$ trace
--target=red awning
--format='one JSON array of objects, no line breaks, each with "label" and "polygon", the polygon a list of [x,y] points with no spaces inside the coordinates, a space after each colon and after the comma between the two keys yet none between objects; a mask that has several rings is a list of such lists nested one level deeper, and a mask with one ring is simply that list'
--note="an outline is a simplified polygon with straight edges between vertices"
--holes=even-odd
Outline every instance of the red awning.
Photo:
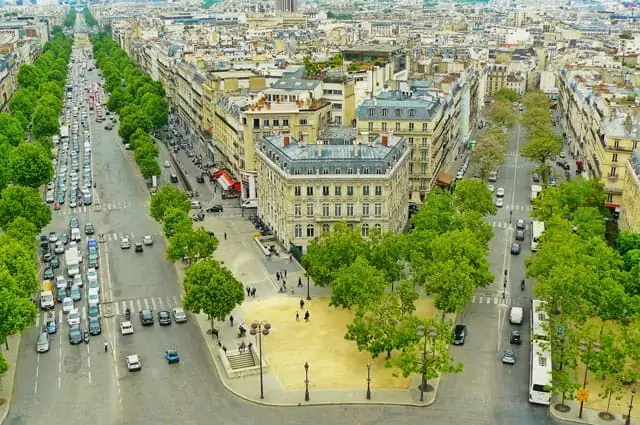
[{"label": "red awning", "polygon": [[218,183],[221,185],[224,190],[228,190],[233,187],[234,182],[227,172],[223,171],[217,178]]},{"label": "red awning", "polygon": [[241,183],[239,182],[234,182],[232,187],[234,191],[239,192],[241,191]]},{"label": "red awning", "polygon": [[605,207],[610,208],[619,208],[620,206],[620,204],[609,202],[605,202]]}]

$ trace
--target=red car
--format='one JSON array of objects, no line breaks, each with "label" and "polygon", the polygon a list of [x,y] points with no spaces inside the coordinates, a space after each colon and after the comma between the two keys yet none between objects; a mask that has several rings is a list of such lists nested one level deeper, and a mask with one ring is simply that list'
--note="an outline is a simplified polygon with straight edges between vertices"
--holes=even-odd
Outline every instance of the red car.
[{"label": "red car", "polygon": [[54,210],[60,210],[61,206],[60,203],[56,202],[54,205]]}]

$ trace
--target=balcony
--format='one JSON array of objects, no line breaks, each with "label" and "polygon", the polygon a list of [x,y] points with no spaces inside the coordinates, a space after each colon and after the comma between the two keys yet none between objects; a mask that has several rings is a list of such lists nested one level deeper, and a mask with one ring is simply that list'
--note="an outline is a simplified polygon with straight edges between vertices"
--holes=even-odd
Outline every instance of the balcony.
[{"label": "balcony", "polygon": [[623,190],[614,186],[609,186],[604,188],[604,192],[608,194],[618,195],[622,195],[623,194]]},{"label": "balcony", "polygon": [[608,174],[608,176],[607,176],[609,180],[610,181],[614,181],[614,182],[618,180],[619,176],[616,174]]}]

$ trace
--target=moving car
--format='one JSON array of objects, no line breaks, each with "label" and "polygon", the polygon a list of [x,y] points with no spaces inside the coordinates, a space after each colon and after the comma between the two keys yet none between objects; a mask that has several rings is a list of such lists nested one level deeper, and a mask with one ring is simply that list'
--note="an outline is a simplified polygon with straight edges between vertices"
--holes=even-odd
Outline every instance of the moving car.
[{"label": "moving car", "polygon": [[36,351],[39,353],[43,353],[49,351],[49,333],[47,332],[42,332],[39,336],[37,340],[36,347]]},{"label": "moving car", "polygon": [[156,314],[158,315],[159,324],[164,326],[167,325],[171,325],[171,316],[169,312],[167,311],[160,311]]},{"label": "moving car", "polygon": [[89,331],[90,335],[97,335],[101,334],[101,326],[100,319],[96,317],[90,317],[89,320]]},{"label": "moving car", "polygon": [[516,222],[516,229],[520,230],[524,230],[525,228],[525,223],[524,219],[518,219]]},{"label": "moving car", "polygon": [[522,230],[516,230],[515,235],[515,240],[520,241],[524,241],[525,237],[525,232]]},{"label": "moving car", "polygon": [[80,287],[76,285],[73,285],[71,288],[70,293],[70,297],[72,300],[76,302],[81,300],[82,297]]},{"label": "moving car", "polygon": [[126,357],[126,361],[127,369],[130,371],[137,371],[141,370],[141,361],[139,356],[135,354]]},{"label": "moving car", "polygon": [[75,326],[80,324],[80,314],[77,308],[74,308],[73,310],[68,313],[67,320],[69,326]]},{"label": "moving car", "polygon": [[54,252],[57,254],[60,254],[64,253],[65,249],[63,241],[62,241],[59,239],[55,244],[54,248]]},{"label": "moving car", "polygon": [[151,235],[146,235],[145,237],[144,235],[143,241],[144,245],[149,246],[153,245],[153,239]]},{"label": "moving car", "polygon": [[133,326],[131,322],[127,320],[125,320],[120,322],[120,330],[122,335],[124,335],[133,334],[134,332]]},{"label": "moving car", "polygon": [[505,193],[505,192],[504,188],[501,187],[496,190],[496,196],[499,197],[504,197]]},{"label": "moving car", "polygon": [[54,243],[58,240],[58,236],[57,236],[56,232],[50,232],[48,236],[48,239],[49,243]]},{"label": "moving car", "polygon": [[82,341],[82,333],[79,325],[74,325],[70,327],[69,332],[69,340],[70,344],[75,345],[80,344]]},{"label": "moving car", "polygon": [[139,312],[139,316],[141,321],[141,324],[144,326],[149,325],[153,325],[154,324],[154,320],[153,316],[152,311],[147,309],[144,309]]},{"label": "moving car", "polygon": [[509,349],[505,349],[503,353],[502,359],[502,363],[505,364],[509,364],[514,365],[516,361],[515,358],[515,353],[513,350]]},{"label": "moving car", "polygon": [[521,248],[520,249],[520,244],[516,243],[512,243],[511,248],[511,254],[515,255],[519,255]]},{"label": "moving car", "polygon": [[179,355],[177,350],[173,349],[169,349],[164,352],[164,356],[168,363],[168,364],[177,363],[179,362]]},{"label": "moving car", "polygon": [[50,334],[53,334],[57,332],[57,322],[55,318],[55,316],[49,316],[46,321],[45,327],[47,332]]},{"label": "moving car", "polygon": [[223,206],[220,204],[216,204],[209,207],[206,210],[206,212],[223,212]]},{"label": "moving car", "polygon": [[72,298],[70,297],[65,297],[62,302],[62,310],[64,314],[67,314],[71,312],[74,308],[74,303]]},{"label": "moving car", "polygon": [[135,251],[136,253],[145,251],[144,250],[143,245],[141,242],[137,242],[135,245]]},{"label": "moving car", "polygon": [[511,332],[510,341],[511,344],[515,344],[517,345],[521,344],[522,341],[520,331],[515,330]]},{"label": "moving car", "polygon": [[177,307],[172,310],[173,316],[174,321],[177,323],[182,323],[187,321],[187,316],[183,308],[179,307]]},{"label": "moving car", "polygon": [[44,270],[43,274],[43,278],[46,280],[50,280],[54,278],[54,271],[52,267],[48,267]]},{"label": "moving car", "polygon": [[496,207],[500,208],[504,206],[504,202],[503,198],[497,198],[495,202]]},{"label": "moving car", "polygon": [[453,344],[456,345],[463,345],[465,341],[466,337],[467,329],[466,325],[459,324],[455,326],[453,334]]},{"label": "moving car", "polygon": [[131,246],[131,244],[128,237],[122,237],[120,240],[120,245],[121,249],[129,249]]},{"label": "moving car", "polygon": [[93,235],[95,231],[93,224],[89,222],[88,221],[85,225],[84,230],[85,234],[88,235]]},{"label": "moving car", "polygon": [[57,256],[53,256],[51,259],[50,264],[51,267],[55,269],[60,267],[60,261],[58,257]]},{"label": "moving car", "polygon": [[163,165],[165,169],[166,168],[170,168],[171,166],[171,165],[170,161],[166,160],[168,161],[164,161]]},{"label": "moving car", "polygon": [[99,305],[94,303],[90,303],[87,310],[87,316],[90,318],[94,317],[99,318],[100,316],[100,312]]}]

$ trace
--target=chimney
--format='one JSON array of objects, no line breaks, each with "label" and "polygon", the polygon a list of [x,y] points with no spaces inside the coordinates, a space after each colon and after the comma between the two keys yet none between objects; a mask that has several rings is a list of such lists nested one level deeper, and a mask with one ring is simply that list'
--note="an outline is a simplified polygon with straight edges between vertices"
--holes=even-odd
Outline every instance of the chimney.
[{"label": "chimney", "polygon": [[359,156],[359,144],[356,140],[356,142],[354,142],[354,156],[357,157]]},{"label": "chimney", "polygon": [[387,146],[388,144],[389,138],[388,134],[383,134],[381,137],[381,143],[383,146]]},{"label": "chimney", "polygon": [[283,143],[285,147],[288,146],[289,146],[290,142],[290,137],[289,135],[285,135],[283,138]]}]

